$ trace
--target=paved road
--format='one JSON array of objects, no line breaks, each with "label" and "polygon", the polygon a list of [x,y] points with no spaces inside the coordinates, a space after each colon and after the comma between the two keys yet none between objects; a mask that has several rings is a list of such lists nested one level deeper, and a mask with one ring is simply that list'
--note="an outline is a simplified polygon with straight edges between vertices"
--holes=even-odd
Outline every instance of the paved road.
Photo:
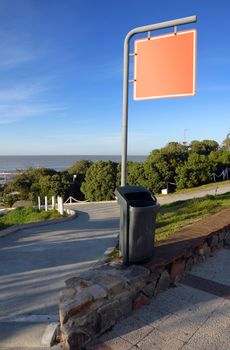
[{"label": "paved road", "polygon": [[[78,204],[70,206],[78,211],[78,217],[72,221],[20,231],[0,239],[0,344],[0,349],[6,347],[11,348],[23,346],[41,346],[41,339],[48,323],[58,321],[58,295],[67,277],[87,269],[99,259],[107,247],[113,246],[119,231],[119,206],[114,202],[109,203],[90,203]],[[206,195],[207,191],[198,192],[194,191],[189,194],[177,195],[171,195],[159,198],[160,203],[170,202],[181,199],[187,199],[192,197]],[[230,191],[230,185],[220,187],[217,193]],[[209,193],[214,194],[214,188]]]},{"label": "paved road", "polygon": [[[41,346],[41,339],[48,323],[58,320],[58,293],[67,277],[87,269],[101,257],[108,246],[113,246],[118,232],[119,222],[118,217],[119,209],[116,203],[100,204],[77,204],[78,217],[72,221],[20,231],[0,239],[0,347],[18,347],[26,345]],[[24,330],[28,330],[26,340]]]},{"label": "paved road", "polygon": [[190,191],[183,193],[177,194],[175,193],[164,196],[160,196],[158,199],[160,203],[161,204],[165,204],[174,202],[180,200],[185,200],[199,197],[203,197],[207,195],[216,195],[222,194],[228,192],[230,192],[230,184],[223,184],[219,185],[217,182],[216,186],[212,187],[208,189],[200,189],[196,190],[194,189]]}]

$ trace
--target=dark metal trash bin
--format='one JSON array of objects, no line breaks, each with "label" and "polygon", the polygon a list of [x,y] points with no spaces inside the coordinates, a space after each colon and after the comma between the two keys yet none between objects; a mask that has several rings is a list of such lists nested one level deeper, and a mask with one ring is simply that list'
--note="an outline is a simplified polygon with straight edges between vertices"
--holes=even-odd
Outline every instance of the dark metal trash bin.
[{"label": "dark metal trash bin", "polygon": [[145,188],[141,186],[122,186],[115,189],[115,194],[120,205],[120,235],[119,240],[120,248],[123,258],[125,264],[141,262],[147,260],[152,257],[154,249],[154,239],[156,216],[159,206],[155,197]]}]

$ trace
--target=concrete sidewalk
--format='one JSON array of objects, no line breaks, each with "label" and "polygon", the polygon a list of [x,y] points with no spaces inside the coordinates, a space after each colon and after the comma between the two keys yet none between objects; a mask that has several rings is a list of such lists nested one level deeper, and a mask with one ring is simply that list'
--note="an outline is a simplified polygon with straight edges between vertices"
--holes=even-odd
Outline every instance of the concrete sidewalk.
[{"label": "concrete sidewalk", "polygon": [[173,288],[171,288],[159,295],[151,301],[150,305],[145,306],[135,312],[128,318],[115,325],[112,330],[87,347],[87,350],[136,350],[134,349],[146,350],[230,350],[230,344],[230,250],[226,249],[222,249],[202,264],[195,266],[191,272]]}]

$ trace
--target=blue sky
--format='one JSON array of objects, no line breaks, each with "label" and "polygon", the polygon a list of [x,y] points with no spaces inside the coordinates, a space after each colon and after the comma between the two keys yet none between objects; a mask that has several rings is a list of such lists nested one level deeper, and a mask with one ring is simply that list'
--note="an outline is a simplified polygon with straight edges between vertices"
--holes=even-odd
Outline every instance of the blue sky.
[{"label": "blue sky", "polygon": [[132,101],[132,86],[130,92],[129,121],[129,141],[128,154],[148,155],[153,148],[161,147],[170,141],[183,141],[186,128],[186,141],[206,139],[214,139],[220,142],[226,137],[230,127],[230,47],[229,43],[230,31],[229,20],[230,4],[229,0],[212,1],[208,0],[174,1],[155,1],[119,0],[113,1],[92,0],[0,0],[0,155],[49,154],[121,154],[122,89],[123,69],[123,41],[127,32],[135,27],[193,15],[198,15],[198,23],[180,28],[196,28],[198,33],[197,78],[197,93],[196,97],[142,101]]}]

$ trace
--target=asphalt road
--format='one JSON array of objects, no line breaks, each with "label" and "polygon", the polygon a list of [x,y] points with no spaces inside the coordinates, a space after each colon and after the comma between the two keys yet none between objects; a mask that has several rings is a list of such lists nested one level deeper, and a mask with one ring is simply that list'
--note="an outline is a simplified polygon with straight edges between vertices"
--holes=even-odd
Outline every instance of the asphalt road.
[{"label": "asphalt road", "polygon": [[[41,340],[48,324],[58,322],[58,296],[66,278],[86,270],[102,256],[107,247],[113,246],[119,231],[119,206],[114,202],[107,203],[88,203],[71,205],[67,207],[77,209],[78,217],[74,220],[47,226],[32,228],[20,231],[0,239],[0,349],[19,349],[27,346],[42,347]],[[178,200],[183,200],[215,193],[216,188],[209,191],[194,191],[190,193],[178,195],[171,195],[158,198],[160,203],[168,203]],[[230,185],[224,185],[217,189],[217,194],[230,191]]]},{"label": "asphalt road", "polygon": [[[78,217],[72,221],[20,231],[0,239],[0,347],[22,347],[26,344],[33,346],[41,346],[41,339],[48,323],[58,321],[58,296],[66,278],[86,270],[102,256],[107,247],[114,245],[118,234],[119,220],[119,209],[116,203],[103,204],[97,203],[90,204],[77,204]],[[27,335],[27,341],[25,335],[25,330]]]}]

